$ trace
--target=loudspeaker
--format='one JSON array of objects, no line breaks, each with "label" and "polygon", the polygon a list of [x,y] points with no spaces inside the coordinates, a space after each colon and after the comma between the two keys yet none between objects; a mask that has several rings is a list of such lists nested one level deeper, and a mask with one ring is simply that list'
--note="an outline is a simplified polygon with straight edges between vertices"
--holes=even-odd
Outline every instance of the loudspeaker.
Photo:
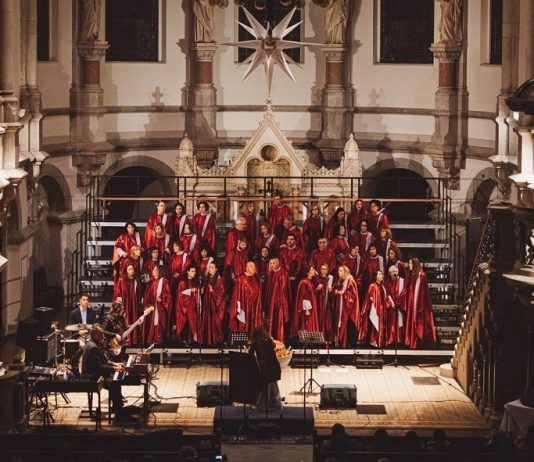
[{"label": "loudspeaker", "polygon": [[382,369],[384,362],[383,357],[378,355],[357,355],[355,359],[355,365],[357,369]]},{"label": "loudspeaker", "polygon": [[39,336],[40,325],[39,321],[33,318],[29,318],[18,322],[17,334],[16,339],[16,344],[27,351],[32,348],[35,344],[38,334]]},{"label": "loudspeaker", "polygon": [[53,320],[54,314],[54,309],[49,307],[42,306],[35,308],[34,313],[34,317],[38,320],[40,324],[40,328],[39,335],[42,336],[46,336],[51,333],[51,325]]},{"label": "loudspeaker", "polygon": [[321,387],[321,395],[320,408],[324,409],[327,408],[356,408],[357,398],[357,389],[355,385],[351,384],[326,384]]},{"label": "loudspeaker", "polygon": [[[196,385],[197,407],[213,407],[221,404],[221,381],[205,381],[203,382],[198,382]],[[229,396],[229,383],[226,381],[222,381],[222,390],[223,404],[231,404]]]}]

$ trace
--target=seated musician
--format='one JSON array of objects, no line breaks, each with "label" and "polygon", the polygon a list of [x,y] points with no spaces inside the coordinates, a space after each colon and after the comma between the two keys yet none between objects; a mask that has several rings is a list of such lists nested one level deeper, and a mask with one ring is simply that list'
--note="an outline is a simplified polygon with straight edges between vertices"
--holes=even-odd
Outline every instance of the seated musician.
[{"label": "seated musician", "polygon": [[101,377],[105,378],[104,386],[109,392],[111,404],[111,410],[115,415],[117,420],[125,420],[127,417],[123,410],[123,400],[120,381],[113,381],[113,375],[116,371],[121,372],[125,371],[124,365],[120,363],[113,363],[108,360],[103,352],[104,330],[101,326],[97,325],[91,331],[90,338],[84,346],[81,361],[81,375],[82,379],[97,380]]},{"label": "seated musician", "polygon": [[80,294],[79,301],[77,307],[70,312],[68,320],[68,324],[93,324],[97,323],[98,319],[97,313],[89,306],[89,296],[86,294]]}]

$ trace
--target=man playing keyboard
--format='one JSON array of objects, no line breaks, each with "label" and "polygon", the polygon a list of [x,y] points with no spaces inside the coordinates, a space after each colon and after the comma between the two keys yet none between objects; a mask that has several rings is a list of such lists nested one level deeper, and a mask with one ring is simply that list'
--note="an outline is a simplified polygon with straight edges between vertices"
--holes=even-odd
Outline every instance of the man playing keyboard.
[{"label": "man playing keyboard", "polygon": [[123,399],[121,389],[121,382],[112,380],[114,372],[124,372],[126,367],[122,364],[109,362],[102,349],[104,338],[104,329],[99,325],[95,325],[91,331],[90,338],[86,343],[83,349],[81,369],[81,378],[97,381],[101,377],[105,378],[104,386],[109,392],[111,404],[111,410],[115,415],[116,420],[121,421],[129,420],[130,416],[124,413]]}]

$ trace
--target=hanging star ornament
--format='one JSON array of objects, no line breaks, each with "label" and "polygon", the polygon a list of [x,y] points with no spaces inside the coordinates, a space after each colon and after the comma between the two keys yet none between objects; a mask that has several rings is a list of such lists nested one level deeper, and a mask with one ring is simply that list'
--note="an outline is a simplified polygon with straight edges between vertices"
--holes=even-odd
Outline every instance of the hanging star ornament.
[{"label": "hanging star ornament", "polygon": [[245,7],[243,10],[249,22],[250,27],[237,20],[238,24],[251,34],[255,39],[246,41],[226,43],[226,45],[256,50],[243,62],[249,65],[241,80],[244,80],[257,68],[263,64],[268,87],[268,95],[270,98],[274,68],[277,65],[295,83],[295,79],[290,69],[288,64],[298,64],[286,54],[283,50],[309,46],[316,46],[321,44],[284,40],[284,37],[300,25],[304,21],[300,21],[292,26],[288,26],[297,8],[295,6],[275,27],[271,29],[269,23],[266,29]]}]

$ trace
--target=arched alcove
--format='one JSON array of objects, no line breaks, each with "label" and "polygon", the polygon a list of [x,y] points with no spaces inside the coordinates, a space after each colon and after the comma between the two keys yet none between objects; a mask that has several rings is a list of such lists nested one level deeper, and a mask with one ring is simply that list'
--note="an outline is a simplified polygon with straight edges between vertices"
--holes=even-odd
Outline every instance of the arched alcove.
[{"label": "arched alcove", "polygon": [[486,217],[488,205],[497,198],[498,194],[498,190],[496,182],[493,178],[487,178],[480,183],[476,189],[472,199],[471,208],[471,217]]}]

